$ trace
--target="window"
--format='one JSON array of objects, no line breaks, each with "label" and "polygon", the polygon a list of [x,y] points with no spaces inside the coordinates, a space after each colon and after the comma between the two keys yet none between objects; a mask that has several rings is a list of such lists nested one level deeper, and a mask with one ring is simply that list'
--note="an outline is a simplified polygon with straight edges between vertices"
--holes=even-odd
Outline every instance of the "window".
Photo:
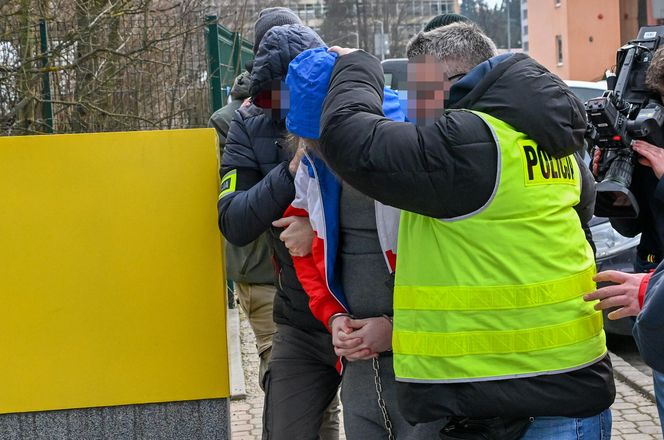
[{"label": "window", "polygon": [[314,4],[308,3],[306,4],[299,4],[297,7],[297,12],[299,16],[302,20],[306,20],[315,18],[315,13]]},{"label": "window", "polygon": [[433,15],[437,15],[446,13],[453,12],[451,5],[447,2],[443,0],[438,1],[433,1],[429,3],[430,7],[430,13]]},{"label": "window", "polygon": [[528,53],[529,49],[529,45],[528,41],[525,41],[523,44],[523,51],[527,53]]},{"label": "window", "polygon": [[559,66],[563,64],[563,49],[562,36],[560,35],[556,35],[555,40],[556,48],[557,62]]},{"label": "window", "polygon": [[522,17],[524,20],[528,18],[528,9],[523,9],[522,12]]},{"label": "window", "polygon": [[524,36],[528,35],[528,25],[524,25],[526,26],[523,26],[523,34]]}]

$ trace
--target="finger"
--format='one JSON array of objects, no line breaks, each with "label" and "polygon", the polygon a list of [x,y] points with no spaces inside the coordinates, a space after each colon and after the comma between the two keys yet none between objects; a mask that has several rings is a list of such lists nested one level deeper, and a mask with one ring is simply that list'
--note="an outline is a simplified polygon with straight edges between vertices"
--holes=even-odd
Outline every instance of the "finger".
[{"label": "finger", "polygon": [[634,146],[634,150],[642,156],[650,160],[651,162],[656,161],[662,158],[663,151],[659,148],[651,146]]},{"label": "finger", "polygon": [[297,217],[295,216],[288,216],[290,217],[285,217],[272,222],[273,227],[285,227],[291,224],[296,221]]},{"label": "finger", "polygon": [[606,282],[623,283],[630,279],[634,275],[628,274],[624,272],[612,270],[607,270],[609,271],[604,271],[596,274],[593,278],[594,281],[599,282]]},{"label": "finger", "polygon": [[370,320],[364,319],[350,319],[348,322],[348,326],[354,330],[357,330],[362,328],[366,326],[369,321]]},{"label": "finger", "polygon": [[354,333],[356,332],[347,333],[342,331],[338,331],[336,335],[336,339],[343,343],[350,341],[356,340],[360,341],[363,340]]},{"label": "finger", "polygon": [[637,148],[646,149],[646,150],[650,149],[654,149],[658,148],[654,145],[646,141],[640,140],[634,140],[632,143],[632,147]]},{"label": "finger", "polygon": [[335,338],[333,341],[333,345],[336,347],[344,349],[350,349],[359,347],[362,343],[363,342],[361,338],[357,338],[345,339]]},{"label": "finger", "polygon": [[639,159],[638,157],[638,162],[642,165],[652,168],[652,164],[649,160],[644,157],[640,157]]},{"label": "finger", "polygon": [[629,298],[623,295],[619,295],[621,296],[616,296],[607,298],[602,300],[594,306],[594,310],[603,310],[615,307],[623,307],[629,304]]},{"label": "finger", "polygon": [[350,318],[346,316],[342,316],[338,318],[336,318],[333,322],[334,330],[335,330],[334,334],[336,334],[340,331],[347,334],[350,334],[353,330],[349,325],[348,327],[348,322]]},{"label": "finger", "polygon": [[346,358],[347,359],[352,362],[356,361],[369,360],[375,358],[377,358],[379,355],[370,351],[369,350],[369,354],[357,355],[353,355],[351,360],[347,355]]},{"label": "finger", "polygon": [[367,348],[363,348],[359,349],[355,348],[347,349],[343,348],[335,347],[335,352],[338,356],[342,356],[346,357],[350,359],[354,359],[358,357],[365,356],[372,352]]},{"label": "finger", "polygon": [[601,300],[610,297],[625,294],[625,289],[620,285],[614,285],[601,288],[591,293],[584,295],[584,300],[587,301]]},{"label": "finger", "polygon": [[303,257],[304,255],[304,254],[301,250],[297,249],[290,250],[289,248],[289,253],[291,256],[298,257]]},{"label": "finger", "polygon": [[359,360],[371,357],[373,353],[370,349],[366,348],[363,348],[363,349],[343,354],[343,356],[347,359],[351,361]]},{"label": "finger", "polygon": [[628,316],[626,312],[625,313],[626,308],[624,307],[617,310],[611,312],[607,314],[607,317],[611,320],[617,320],[622,318]]},{"label": "finger", "polygon": [[328,50],[328,52],[332,52],[336,53],[340,55],[342,50],[343,49],[339,46],[335,46],[337,45],[330,47]]},{"label": "finger", "polygon": [[641,147],[642,148],[636,147],[634,149],[638,154],[647,159],[651,160],[656,159],[656,153],[650,149]]}]

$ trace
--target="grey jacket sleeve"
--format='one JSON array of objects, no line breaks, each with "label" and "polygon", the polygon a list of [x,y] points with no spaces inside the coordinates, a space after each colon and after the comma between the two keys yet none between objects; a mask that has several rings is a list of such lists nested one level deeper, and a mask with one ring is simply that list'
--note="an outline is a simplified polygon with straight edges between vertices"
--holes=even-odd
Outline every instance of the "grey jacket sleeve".
[{"label": "grey jacket sleeve", "polygon": [[643,309],[637,317],[636,322],[633,328],[633,334],[641,355],[645,362],[654,369],[660,372],[664,372],[664,263],[660,264],[650,280],[646,293]]}]

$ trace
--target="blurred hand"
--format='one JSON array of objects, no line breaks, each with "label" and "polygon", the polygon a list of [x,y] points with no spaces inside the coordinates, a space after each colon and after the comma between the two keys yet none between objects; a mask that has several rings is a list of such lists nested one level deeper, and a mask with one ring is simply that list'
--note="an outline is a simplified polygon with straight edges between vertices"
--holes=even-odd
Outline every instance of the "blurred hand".
[{"label": "blurred hand", "polygon": [[362,339],[355,336],[350,336],[354,329],[349,325],[352,320],[349,316],[345,316],[341,315],[333,319],[330,325],[333,345],[337,356],[343,356],[351,361],[364,358],[371,355],[370,349],[358,347],[362,344]]},{"label": "blurred hand", "polygon": [[[364,359],[370,359],[378,356],[378,354],[391,349],[392,343],[392,325],[389,320],[382,316],[363,319],[349,319],[348,324],[354,331],[347,336],[361,339],[362,343],[357,346],[358,352],[345,356],[349,361]],[[369,350],[366,354],[360,351],[364,349]]]},{"label": "blurred hand", "polygon": [[311,253],[313,239],[315,234],[307,217],[293,216],[288,216],[272,222],[273,227],[284,228],[279,237],[289,251],[290,255],[300,257],[308,255]]},{"label": "blurred hand", "polygon": [[642,140],[636,140],[631,143],[633,148],[641,157],[637,158],[641,164],[652,168],[657,178],[660,179],[664,173],[664,149],[658,147]]},{"label": "blurred hand", "polygon": [[252,99],[250,98],[245,98],[243,102],[240,107],[243,108],[249,107],[251,105],[252,101]]},{"label": "blurred hand", "polygon": [[328,52],[332,52],[337,53],[339,57],[346,55],[355,51],[359,50],[360,49],[352,48],[343,48],[339,46],[333,46],[328,49]]},{"label": "blurred hand", "polygon": [[602,150],[598,148],[594,148],[593,156],[591,164],[591,168],[592,174],[596,177],[597,177],[599,170],[599,163],[601,158],[602,152]]},{"label": "blurred hand", "polygon": [[612,282],[618,284],[603,287],[589,294],[584,295],[584,301],[590,301],[601,300],[594,307],[596,311],[616,307],[620,308],[608,314],[609,319],[615,320],[630,316],[636,316],[640,311],[638,296],[641,280],[646,275],[645,273],[631,274],[618,271],[609,270],[596,274],[593,279],[598,282]]},{"label": "blurred hand", "polygon": [[296,151],[296,152],[293,158],[289,164],[288,169],[291,175],[295,176],[301,160],[305,152],[305,150],[303,147],[299,147]]}]

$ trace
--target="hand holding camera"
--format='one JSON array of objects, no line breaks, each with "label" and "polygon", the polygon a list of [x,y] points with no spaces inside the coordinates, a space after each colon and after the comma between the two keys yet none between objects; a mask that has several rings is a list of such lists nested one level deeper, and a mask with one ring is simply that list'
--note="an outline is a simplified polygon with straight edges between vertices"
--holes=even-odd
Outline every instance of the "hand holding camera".
[{"label": "hand holding camera", "polygon": [[645,141],[640,140],[636,140],[632,143],[632,147],[640,156],[637,161],[643,165],[652,168],[657,178],[660,179],[664,173],[664,149],[658,147]]}]

